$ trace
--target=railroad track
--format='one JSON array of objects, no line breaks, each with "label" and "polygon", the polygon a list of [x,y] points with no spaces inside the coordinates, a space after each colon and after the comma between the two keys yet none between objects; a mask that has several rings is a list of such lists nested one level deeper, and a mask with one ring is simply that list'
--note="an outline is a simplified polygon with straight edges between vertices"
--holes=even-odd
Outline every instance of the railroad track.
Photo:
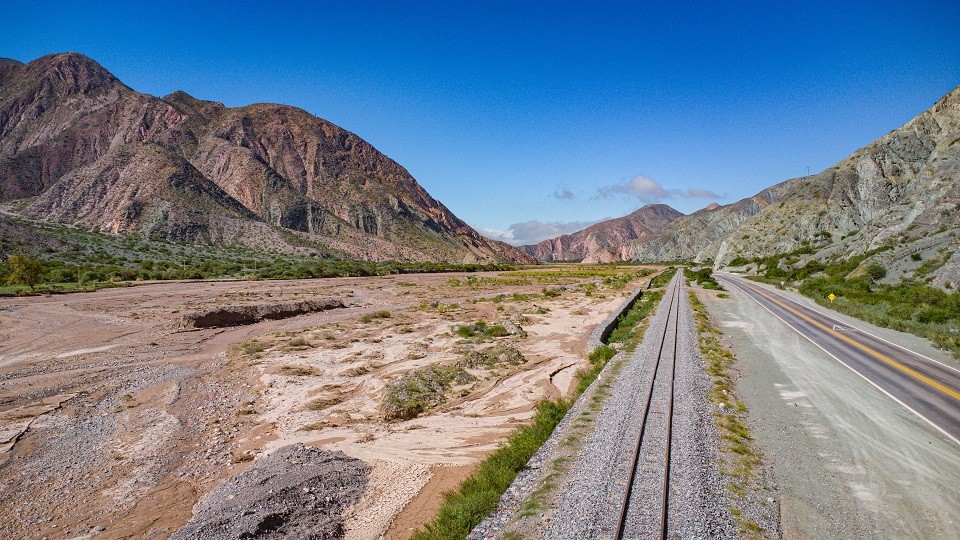
[{"label": "railroad track", "polygon": [[615,539],[636,538],[667,538],[669,522],[670,500],[670,484],[674,391],[676,370],[680,296],[683,290],[683,276],[679,272],[670,283],[668,312],[660,338],[657,356],[650,381],[638,397],[642,403],[639,416],[640,427],[630,464],[615,535]]}]

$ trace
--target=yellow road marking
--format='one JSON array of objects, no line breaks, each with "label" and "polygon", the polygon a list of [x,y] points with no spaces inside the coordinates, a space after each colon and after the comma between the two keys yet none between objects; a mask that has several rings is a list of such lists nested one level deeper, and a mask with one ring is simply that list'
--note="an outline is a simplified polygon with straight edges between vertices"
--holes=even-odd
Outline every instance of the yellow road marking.
[{"label": "yellow road marking", "polygon": [[832,335],[856,347],[870,355],[907,374],[931,386],[960,401],[960,392],[953,389],[916,371],[869,347],[841,333],[826,326],[804,314],[779,301],[761,289],[748,286],[748,288],[761,296]]}]

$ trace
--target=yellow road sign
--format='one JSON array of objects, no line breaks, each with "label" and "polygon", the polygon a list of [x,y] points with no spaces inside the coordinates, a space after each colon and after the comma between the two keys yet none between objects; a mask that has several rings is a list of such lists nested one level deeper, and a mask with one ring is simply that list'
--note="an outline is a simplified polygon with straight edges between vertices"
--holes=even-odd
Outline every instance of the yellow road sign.
[{"label": "yellow road sign", "polygon": [[831,292],[828,296],[828,298],[832,303],[836,298],[836,296],[832,293]]}]

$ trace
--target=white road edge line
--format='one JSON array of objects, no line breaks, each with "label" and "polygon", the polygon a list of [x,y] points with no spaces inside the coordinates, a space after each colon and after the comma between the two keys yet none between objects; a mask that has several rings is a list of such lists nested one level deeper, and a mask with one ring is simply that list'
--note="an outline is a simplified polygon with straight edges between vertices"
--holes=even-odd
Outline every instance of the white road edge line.
[{"label": "white road edge line", "polygon": [[795,332],[806,339],[843,365],[859,376],[886,395],[927,423],[946,437],[955,443],[960,447],[960,441],[929,419],[896,397],[863,374],[858,371],[836,356],[828,351],[822,346],[793,326],[788,323],[778,315],[751,296],[747,292],[734,282],[730,282],[739,290],[745,294]]},{"label": "white road edge line", "polygon": [[[960,369],[947,364],[943,362],[929,357],[921,353],[912,350],[862,329],[843,322],[830,315],[825,313],[814,307],[803,305],[801,306],[805,308],[818,313],[823,316],[842,325],[845,324],[858,331],[905,351],[911,353],[947,368],[960,373]],[[752,282],[763,288],[772,294],[791,302],[798,304],[800,303],[783,295],[778,292],[767,287],[762,283]],[[722,272],[717,272],[721,274],[726,274],[736,277],[740,277],[730,273]]]}]

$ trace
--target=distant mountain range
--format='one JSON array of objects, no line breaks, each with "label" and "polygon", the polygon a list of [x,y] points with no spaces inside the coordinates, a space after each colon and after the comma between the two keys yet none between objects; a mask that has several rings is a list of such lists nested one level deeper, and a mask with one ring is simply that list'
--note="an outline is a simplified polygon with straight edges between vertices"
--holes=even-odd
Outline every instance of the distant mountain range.
[{"label": "distant mountain range", "polygon": [[524,251],[542,261],[566,261],[605,262],[630,259],[629,247],[635,241],[651,237],[684,214],[666,205],[654,204],[645,206],[626,216],[596,223],[578,232],[542,241],[534,245],[521,246]]},{"label": "distant mountain range", "polygon": [[[726,205],[709,207],[686,216],[664,205],[650,205],[625,217],[598,223],[580,232],[545,241],[523,249],[541,260],[580,259],[588,261],[627,260],[650,262],[684,260],[711,263],[719,269],[782,253],[801,252],[798,264],[867,255],[862,264],[880,263],[888,270],[887,281],[921,278],[939,286],[956,287],[960,284],[960,91],[957,87],[916,118],[818,174],[784,181],[748,198]],[[638,216],[654,212],[666,219],[640,230],[634,223]]]},{"label": "distant mountain range", "polygon": [[88,227],[113,234],[138,234],[181,241],[224,244],[281,252],[293,252],[369,260],[473,262],[535,262],[530,256],[509,245],[483,237],[427,193],[405,169],[354,134],[299,109],[285,105],[261,104],[233,108],[178,92],[159,98],[134,91],[90,58],[74,53],[48,55],[26,64],[0,58],[0,202],[27,199],[20,213],[25,218]]}]

